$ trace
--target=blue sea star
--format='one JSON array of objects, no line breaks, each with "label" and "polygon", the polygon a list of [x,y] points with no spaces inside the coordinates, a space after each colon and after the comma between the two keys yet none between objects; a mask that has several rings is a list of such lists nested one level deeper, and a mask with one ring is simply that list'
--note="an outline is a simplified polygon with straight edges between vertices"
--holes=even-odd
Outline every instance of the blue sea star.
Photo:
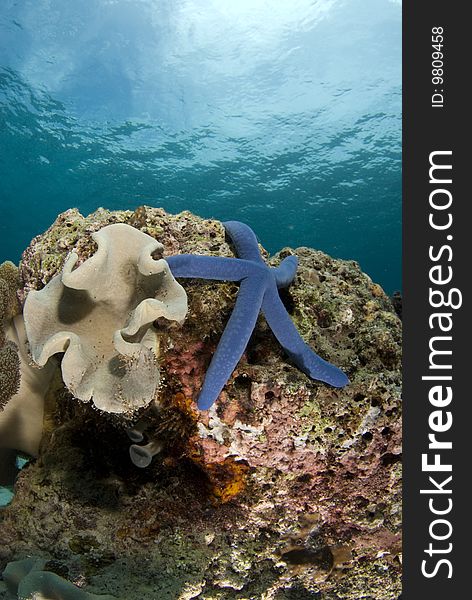
[{"label": "blue sea star", "polygon": [[292,361],[305,373],[313,379],[325,382],[335,387],[342,387],[349,383],[347,376],[340,369],[321,358],[303,341],[279,297],[278,288],[287,287],[295,277],[298,261],[296,256],[288,256],[274,269],[265,264],[260,254],[256,236],[249,226],[237,221],[228,221],[223,224],[235,247],[239,258],[231,258],[186,254],[171,256],[166,259],[175,278],[197,278],[226,281],[240,281],[240,288],[235,305],[210,364],[198,400],[198,408],[205,411],[215,402],[239,361],[247,345],[261,310],[274,334]]}]

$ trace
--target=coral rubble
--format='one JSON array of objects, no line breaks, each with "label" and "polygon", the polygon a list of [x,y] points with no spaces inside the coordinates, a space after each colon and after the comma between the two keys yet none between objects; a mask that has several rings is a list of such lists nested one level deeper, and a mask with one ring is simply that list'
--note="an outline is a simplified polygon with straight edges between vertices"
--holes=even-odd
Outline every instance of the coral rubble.
[{"label": "coral rubble", "polygon": [[[32,555],[44,560],[43,572],[52,572],[92,594],[110,594],[118,599],[171,600],[207,599],[315,600],[394,600],[400,595],[401,549],[401,323],[388,297],[354,262],[337,260],[309,248],[284,249],[268,261],[275,266],[288,255],[297,255],[299,266],[293,285],[281,292],[281,299],[306,343],[347,373],[351,384],[339,390],[308,378],[290,363],[263,318],[259,317],[247,349],[216,404],[208,412],[198,412],[195,401],[209,363],[234,304],[238,285],[192,280],[182,282],[188,296],[188,317],[183,327],[159,320],[162,331],[159,365],[162,381],[151,407],[131,417],[97,411],[89,404],[76,401],[59,379],[50,388],[44,406],[44,429],[38,459],[20,471],[12,503],[0,511],[0,567]],[[74,251],[82,265],[97,251],[92,234],[113,223],[125,223],[162,242],[165,256],[187,253],[235,257],[221,224],[186,213],[171,216],[161,209],[142,207],[134,211],[109,212],[102,209],[85,218],[73,209],[61,215],[48,231],[34,239],[22,257],[20,298],[24,301],[30,291],[43,289],[61,271],[69,253]],[[156,453],[147,468],[138,468],[130,459],[129,444],[139,444],[146,456]]]}]

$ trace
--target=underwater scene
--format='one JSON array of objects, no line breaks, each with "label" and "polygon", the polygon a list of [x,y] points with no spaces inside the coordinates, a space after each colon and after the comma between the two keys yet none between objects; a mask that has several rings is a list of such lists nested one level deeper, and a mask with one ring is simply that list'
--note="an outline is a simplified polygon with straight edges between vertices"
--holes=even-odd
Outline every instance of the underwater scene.
[{"label": "underwater scene", "polygon": [[401,0],[134,0],[2,0],[0,12],[0,600],[12,600],[226,600],[397,600],[401,593]]}]

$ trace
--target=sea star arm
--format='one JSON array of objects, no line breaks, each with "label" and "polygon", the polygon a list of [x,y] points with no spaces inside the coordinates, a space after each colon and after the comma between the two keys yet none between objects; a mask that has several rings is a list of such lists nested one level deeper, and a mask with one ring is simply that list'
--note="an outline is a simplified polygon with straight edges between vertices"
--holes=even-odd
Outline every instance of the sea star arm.
[{"label": "sea star arm", "polygon": [[248,276],[253,272],[256,265],[248,260],[244,260],[233,258],[220,257],[201,255],[182,254],[166,257],[167,264],[168,263],[174,277],[179,278],[198,278],[225,281],[239,281]]},{"label": "sea star arm", "polygon": [[271,281],[263,298],[262,311],[270,327],[280,343],[290,357],[300,369],[313,379],[325,382],[335,387],[343,387],[349,383],[347,376],[338,368],[320,357],[304,342],[288,314],[278,294],[275,281]]},{"label": "sea star arm", "polygon": [[238,221],[226,221],[223,224],[235,247],[237,254],[240,258],[257,262],[263,262],[260,253],[257,239],[251,228],[247,225]]},{"label": "sea star arm", "polygon": [[205,379],[198,400],[198,409],[205,410],[210,408],[217,398],[230,377],[241,357],[247,345],[256,323],[259,314],[268,276],[262,277],[257,276],[247,278],[241,281],[240,288],[234,308],[223,333],[206,374]]},{"label": "sea star arm", "polygon": [[298,260],[296,256],[291,255],[286,257],[280,264],[278,267],[271,269],[276,279],[276,284],[278,288],[288,287],[295,277],[298,264]]}]

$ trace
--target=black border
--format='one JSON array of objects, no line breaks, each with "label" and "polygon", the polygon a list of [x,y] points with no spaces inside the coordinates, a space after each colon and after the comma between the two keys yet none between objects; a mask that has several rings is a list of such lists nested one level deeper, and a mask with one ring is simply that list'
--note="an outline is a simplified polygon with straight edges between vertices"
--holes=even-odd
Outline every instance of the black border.
[{"label": "black border", "polygon": [[[404,333],[404,440],[405,455],[404,499],[404,563],[403,600],[465,598],[469,596],[468,573],[469,552],[465,544],[472,532],[470,512],[465,510],[471,506],[469,444],[472,439],[470,412],[470,392],[466,386],[467,363],[471,352],[465,345],[472,332],[469,316],[470,304],[466,289],[470,268],[467,263],[472,254],[469,244],[468,221],[472,197],[466,186],[467,176],[472,170],[468,163],[472,154],[466,143],[472,124],[466,106],[470,74],[470,22],[465,15],[466,3],[433,1],[427,2],[404,2],[403,9],[403,272],[404,296],[403,311]],[[434,409],[428,401],[428,392],[432,382],[422,381],[421,377],[426,374],[429,358],[428,342],[432,334],[427,320],[433,310],[428,302],[430,261],[428,251],[430,245],[440,246],[444,242],[445,232],[434,231],[429,225],[429,195],[432,189],[428,174],[430,153],[439,150],[452,150],[452,183],[449,188],[453,195],[451,241],[454,256],[449,264],[453,267],[453,286],[463,291],[462,307],[453,311],[452,352],[453,399],[449,408],[453,416],[452,429],[446,434],[454,445],[447,455],[452,462],[452,492],[453,508],[448,517],[453,528],[451,537],[452,549],[448,555],[442,555],[452,563],[452,578],[448,578],[449,569],[443,564],[436,576],[428,579],[421,574],[421,564],[430,541],[428,529],[434,517],[428,509],[428,496],[420,494],[420,489],[429,488],[428,475],[421,470],[421,454],[427,452],[429,427],[428,416]],[[432,107],[432,27],[444,27],[444,104],[442,108]]]}]

